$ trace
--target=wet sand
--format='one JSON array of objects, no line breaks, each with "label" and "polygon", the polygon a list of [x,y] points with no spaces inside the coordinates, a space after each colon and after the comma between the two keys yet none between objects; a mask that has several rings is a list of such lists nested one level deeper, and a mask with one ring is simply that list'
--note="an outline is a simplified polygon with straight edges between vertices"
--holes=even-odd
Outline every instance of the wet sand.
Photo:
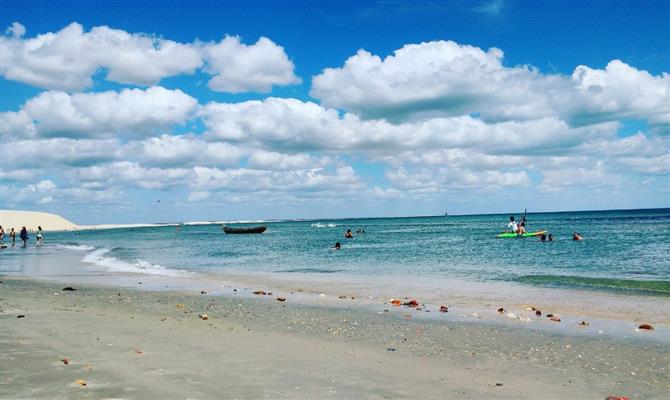
[{"label": "wet sand", "polygon": [[75,285],[76,291],[61,291],[65,285],[4,276],[0,288],[0,395],[3,399],[24,398],[74,399],[81,398],[339,398],[387,399],[408,398],[511,398],[602,399],[612,394],[632,398],[666,398],[670,388],[670,347],[643,332],[627,337],[564,334],[482,322],[417,318],[422,311],[404,307],[377,312],[354,303],[332,307],[294,303],[290,297],[283,303],[270,296],[215,296],[194,291],[151,291]]}]

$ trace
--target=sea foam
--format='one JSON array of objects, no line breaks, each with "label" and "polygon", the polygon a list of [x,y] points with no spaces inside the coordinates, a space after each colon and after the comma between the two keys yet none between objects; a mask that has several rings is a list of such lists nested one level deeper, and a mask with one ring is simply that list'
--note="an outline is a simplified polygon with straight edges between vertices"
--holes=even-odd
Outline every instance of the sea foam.
[{"label": "sea foam", "polygon": [[191,274],[186,271],[167,268],[157,264],[152,264],[146,261],[139,259],[134,263],[127,262],[108,255],[111,250],[106,248],[102,248],[89,252],[82,260],[83,262],[96,265],[108,269],[109,271],[139,273],[153,275],[176,276],[187,276]]},{"label": "sea foam", "polygon": [[331,223],[325,224],[318,222],[320,223],[313,223],[312,222],[311,227],[318,228],[333,228],[337,226],[338,225]]},{"label": "sea foam", "polygon": [[70,250],[79,251],[91,251],[95,249],[95,247],[88,245],[67,244],[56,244],[56,247]]}]

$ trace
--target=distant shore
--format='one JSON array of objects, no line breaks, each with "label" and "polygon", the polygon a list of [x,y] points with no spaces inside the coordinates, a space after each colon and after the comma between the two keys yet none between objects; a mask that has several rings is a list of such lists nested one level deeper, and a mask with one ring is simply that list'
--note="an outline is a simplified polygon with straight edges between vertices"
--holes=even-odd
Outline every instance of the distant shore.
[{"label": "distant shore", "polygon": [[196,292],[160,292],[73,285],[74,291],[60,290],[67,285],[3,277],[0,305],[1,362],[0,387],[4,398],[315,398],[465,398],[601,398],[612,395],[634,398],[664,398],[669,388],[670,349],[665,345],[625,338],[565,336],[479,323],[429,321],[392,313],[370,313],[353,307],[337,308],[309,306],[275,300],[275,296],[240,297],[218,296]]}]

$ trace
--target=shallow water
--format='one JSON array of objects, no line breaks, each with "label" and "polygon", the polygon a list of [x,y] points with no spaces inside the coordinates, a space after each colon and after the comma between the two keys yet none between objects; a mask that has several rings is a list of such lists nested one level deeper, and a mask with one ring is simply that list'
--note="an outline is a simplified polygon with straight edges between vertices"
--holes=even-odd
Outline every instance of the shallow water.
[{"label": "shallow water", "polygon": [[[265,233],[257,235],[225,235],[219,224],[172,226],[47,233],[45,245],[39,248],[32,243],[25,249],[8,247],[0,253],[0,273],[39,275],[49,272],[49,262],[64,255],[82,260],[88,270],[107,272],[135,272],[176,277],[202,272],[210,274],[268,274],[282,279],[296,275],[326,276],[386,277],[399,280],[413,278],[483,282],[511,282],[540,287],[584,288],[608,292],[670,296],[670,209],[528,214],[528,231],[547,230],[556,237],[556,242],[544,243],[535,238],[496,239],[495,235],[505,228],[509,215],[492,215],[264,222],[269,227]],[[579,242],[571,240],[572,231],[579,231],[586,239]],[[354,231],[354,239],[345,239],[343,233],[347,229]],[[331,246],[339,240],[343,249],[335,252]]]}]

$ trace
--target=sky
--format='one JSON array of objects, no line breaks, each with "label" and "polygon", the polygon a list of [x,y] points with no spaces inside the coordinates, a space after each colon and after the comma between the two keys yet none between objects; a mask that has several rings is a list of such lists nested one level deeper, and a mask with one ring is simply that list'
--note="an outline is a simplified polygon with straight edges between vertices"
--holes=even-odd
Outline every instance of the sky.
[{"label": "sky", "polygon": [[0,208],[54,212],[81,224],[220,220],[305,219],[518,212],[670,207],[670,3],[666,1],[319,1],[2,1],[0,5]]}]

